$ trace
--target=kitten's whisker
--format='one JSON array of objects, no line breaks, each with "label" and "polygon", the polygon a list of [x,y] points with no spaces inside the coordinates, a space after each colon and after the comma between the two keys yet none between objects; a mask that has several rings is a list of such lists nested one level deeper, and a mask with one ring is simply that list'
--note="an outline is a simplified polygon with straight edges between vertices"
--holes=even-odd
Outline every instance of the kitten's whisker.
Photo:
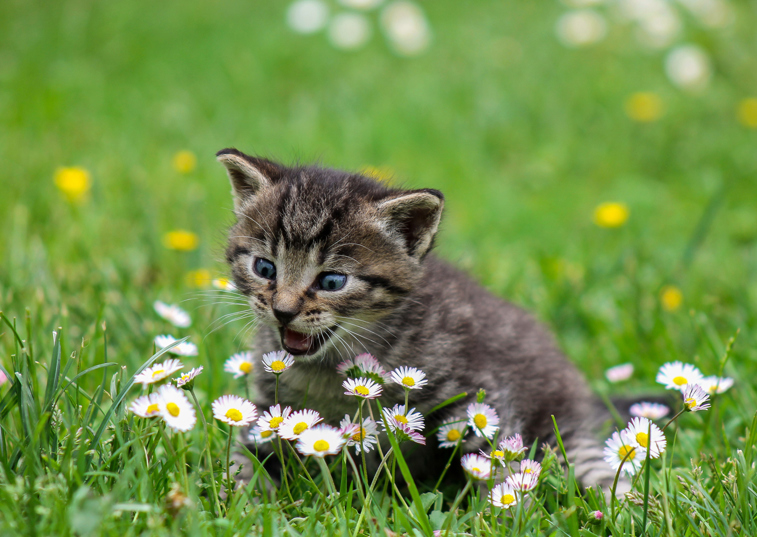
[{"label": "kitten's whisker", "polygon": [[[366,353],[371,354],[364,343],[360,340],[361,335],[353,332],[347,328],[342,325],[339,326],[359,344],[364,349]],[[361,336],[366,339],[375,345],[378,343],[363,335]]]},{"label": "kitten's whisker", "polygon": [[[336,318],[341,322],[339,323],[345,323],[360,329],[365,330],[371,333],[380,338],[387,344],[388,348],[392,348],[392,344],[377,332],[373,331],[365,326],[362,326],[349,321],[355,321],[360,319],[341,317],[337,316]],[[394,336],[394,334],[390,331],[384,327],[377,327],[377,328],[386,330],[388,333],[388,335]],[[368,323],[368,321],[364,321],[362,322]]]}]

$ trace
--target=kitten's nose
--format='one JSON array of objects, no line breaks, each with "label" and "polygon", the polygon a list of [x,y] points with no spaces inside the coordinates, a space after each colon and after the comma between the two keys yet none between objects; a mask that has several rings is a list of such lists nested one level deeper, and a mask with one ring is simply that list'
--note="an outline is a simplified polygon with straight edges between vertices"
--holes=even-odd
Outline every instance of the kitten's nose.
[{"label": "kitten's nose", "polygon": [[295,310],[281,310],[273,307],[273,313],[276,319],[285,326],[293,319],[298,315],[299,311]]}]

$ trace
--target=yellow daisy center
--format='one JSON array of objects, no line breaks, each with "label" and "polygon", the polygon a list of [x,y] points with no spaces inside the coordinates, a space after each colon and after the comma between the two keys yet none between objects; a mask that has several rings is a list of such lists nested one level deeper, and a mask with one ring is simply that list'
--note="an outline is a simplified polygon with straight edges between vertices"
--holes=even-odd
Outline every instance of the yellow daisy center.
[{"label": "yellow daisy center", "polygon": [[509,505],[515,502],[515,497],[510,494],[506,494],[502,496],[501,501],[504,505]]},{"label": "yellow daisy center", "polygon": [[[286,365],[283,361],[277,360],[275,361],[274,361],[270,364],[270,368],[275,372],[281,372],[286,369]],[[241,365],[240,368],[241,370]]]},{"label": "yellow daisy center", "polygon": [[411,387],[415,386],[415,380],[411,377],[407,376],[402,379],[402,384],[406,386]]},{"label": "yellow daisy center", "polygon": [[692,398],[689,398],[684,401],[685,405],[690,409],[691,409],[696,406],[697,402],[696,399]]},{"label": "yellow daisy center", "polygon": [[475,467],[471,469],[471,472],[474,473],[479,473],[482,471],[479,468]]},{"label": "yellow daisy center", "polygon": [[355,387],[354,391],[358,394],[364,396],[368,396],[369,392],[368,388],[362,385],[360,385]]},{"label": "yellow daisy center", "polygon": [[266,438],[270,437],[273,433],[273,431],[265,430],[267,431],[262,431],[260,434],[262,438]]},{"label": "yellow daisy center", "polygon": [[247,361],[243,362],[239,365],[239,369],[246,374],[250,373],[251,372],[253,368],[253,364]]},{"label": "yellow daisy center", "polygon": [[491,457],[496,458],[503,458],[504,456],[504,452],[499,450],[495,450],[491,452]]},{"label": "yellow daisy center", "polygon": [[243,419],[243,415],[242,414],[239,410],[235,408],[230,408],[225,414],[225,416],[231,420],[237,422],[241,421]]},{"label": "yellow daisy center", "polygon": [[224,288],[228,287],[229,283],[229,280],[225,278],[219,278],[217,279],[217,283],[220,287]]},{"label": "yellow daisy center", "polygon": [[394,416],[394,417],[397,422],[407,425],[408,421],[406,417],[407,416],[402,415],[398,415]]},{"label": "yellow daisy center", "polygon": [[166,406],[166,410],[168,411],[171,416],[175,417],[179,416],[180,412],[180,407],[176,404],[172,402],[168,402]]},{"label": "yellow daisy center", "polygon": [[353,435],[351,438],[356,441],[361,441],[365,438],[366,434],[365,428],[361,428],[359,432]]},{"label": "yellow daisy center", "polygon": [[294,426],[293,431],[294,434],[297,435],[301,434],[302,432],[308,428],[308,427],[307,423],[303,422],[299,422]]},{"label": "yellow daisy center", "polygon": [[533,470],[531,468],[527,468],[523,470],[524,475],[525,474],[529,474],[533,473]]},{"label": "yellow daisy center", "polygon": [[649,437],[647,433],[640,432],[636,434],[636,439],[639,444],[644,448],[648,447],[649,439]]},{"label": "yellow daisy center", "polygon": [[162,369],[158,369],[160,370],[155,370],[152,374],[152,378],[154,379],[159,376],[164,374],[166,370]]},{"label": "yellow daisy center", "polygon": [[[634,459],[636,455],[635,452],[635,448],[627,445],[623,445],[618,449],[618,454],[621,460],[625,459],[629,461]],[[626,459],[626,455],[628,458]]]},{"label": "yellow daisy center", "polygon": [[461,433],[456,429],[452,429],[447,432],[447,441],[454,442],[460,439],[461,435]]},{"label": "yellow daisy center", "polygon": [[672,379],[674,384],[680,386],[688,383],[686,378],[681,376],[677,376]]},{"label": "yellow daisy center", "polygon": [[154,404],[151,404],[147,407],[146,412],[148,414],[154,413],[159,411],[159,407],[157,403],[152,403]]},{"label": "yellow daisy center", "polygon": [[328,450],[329,448],[329,443],[324,440],[317,440],[314,444],[314,449],[319,452],[323,452]]},{"label": "yellow daisy center", "polygon": [[277,417],[272,417],[269,423],[269,427],[272,428],[276,428],[280,425],[283,420],[283,418],[279,416],[275,416]]},{"label": "yellow daisy center", "polygon": [[716,384],[711,386],[710,387],[708,391],[712,393],[717,391],[719,387],[720,386]]},{"label": "yellow daisy center", "polygon": [[473,420],[475,425],[480,429],[482,429],[486,427],[488,422],[486,416],[482,414],[476,414]]}]

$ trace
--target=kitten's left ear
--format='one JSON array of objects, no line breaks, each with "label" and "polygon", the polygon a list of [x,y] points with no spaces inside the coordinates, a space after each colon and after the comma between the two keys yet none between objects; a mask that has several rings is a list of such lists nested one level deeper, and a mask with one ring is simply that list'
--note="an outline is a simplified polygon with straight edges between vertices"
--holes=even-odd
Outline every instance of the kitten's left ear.
[{"label": "kitten's left ear", "polygon": [[439,225],[444,204],[444,196],[440,191],[432,189],[424,189],[406,192],[400,195],[380,202],[377,207],[379,211],[379,217],[385,228],[393,234],[399,235],[407,247],[408,252],[412,257],[422,258],[430,249]]},{"label": "kitten's left ear", "polygon": [[282,173],[282,167],[269,160],[249,156],[234,148],[220,150],[216,155],[218,161],[225,165],[232,187],[235,211],[238,211],[245,200],[257,194],[261,190],[269,187],[279,179]]}]

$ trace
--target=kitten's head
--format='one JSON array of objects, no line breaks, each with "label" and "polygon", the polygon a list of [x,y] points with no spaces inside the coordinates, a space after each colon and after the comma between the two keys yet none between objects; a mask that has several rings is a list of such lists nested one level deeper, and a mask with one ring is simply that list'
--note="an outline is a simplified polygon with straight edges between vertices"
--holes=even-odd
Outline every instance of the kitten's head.
[{"label": "kitten's head", "polygon": [[402,190],[389,188],[361,175],[316,167],[286,167],[268,160],[248,156],[234,149],[224,149],[216,155],[226,168],[231,182],[237,221],[231,229],[227,254],[236,286],[246,296],[253,311],[260,319],[278,330],[283,348],[294,355],[320,355],[355,328],[387,315],[400,306],[422,277],[422,260],[431,248],[443,208],[443,196],[438,190]]}]

